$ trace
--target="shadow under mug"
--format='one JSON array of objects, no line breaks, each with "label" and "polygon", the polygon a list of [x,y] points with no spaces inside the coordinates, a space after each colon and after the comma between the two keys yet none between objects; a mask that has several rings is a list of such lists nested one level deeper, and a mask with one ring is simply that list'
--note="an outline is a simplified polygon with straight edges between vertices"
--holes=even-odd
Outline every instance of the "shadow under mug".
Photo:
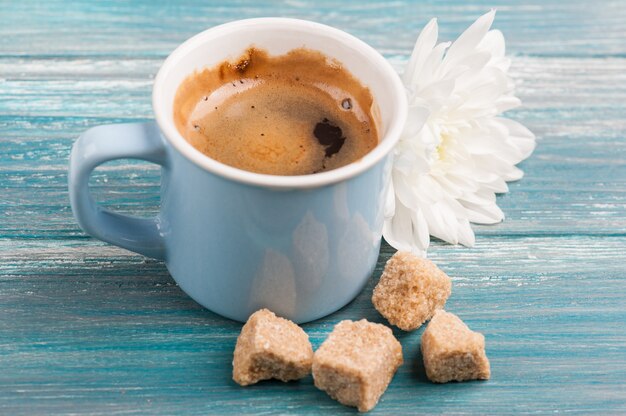
[{"label": "shadow under mug", "polygon": [[[97,126],[87,131],[76,141],[71,152],[69,172],[69,191],[72,210],[80,226],[94,237],[144,255],[164,260],[171,275],[185,292],[204,307],[231,319],[245,321],[251,313],[263,307],[297,322],[307,322],[327,315],[346,305],[361,291],[376,266],[381,241],[384,203],[390,177],[392,149],[398,140],[406,118],[407,106],[404,88],[396,72],[382,56],[367,44],[340,30],[310,21],[280,18],[261,18],[236,21],[212,28],[187,40],[166,59],[155,80],[153,91],[154,122]],[[371,90],[380,111],[380,144],[362,159],[335,170],[304,176],[281,176],[258,174],[237,169],[208,158],[190,145],[175,128],[173,117],[174,96],[180,83],[194,71],[236,58],[252,44],[277,55],[301,47],[317,50],[339,62]],[[161,210],[155,218],[139,218],[119,214],[99,207],[89,193],[88,182],[91,171],[101,163],[120,158],[141,159],[161,165]]]}]

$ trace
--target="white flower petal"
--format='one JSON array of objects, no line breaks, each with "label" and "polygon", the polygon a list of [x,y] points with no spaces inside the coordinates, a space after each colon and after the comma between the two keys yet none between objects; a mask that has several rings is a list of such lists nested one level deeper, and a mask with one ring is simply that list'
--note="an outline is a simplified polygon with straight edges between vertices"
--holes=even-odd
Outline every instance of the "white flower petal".
[{"label": "white flower petal", "polygon": [[488,51],[495,58],[501,58],[505,56],[505,41],[504,36],[500,30],[494,29],[488,31],[483,38],[481,42],[477,45],[476,49],[483,51]]},{"label": "white flower petal", "polygon": [[405,207],[400,204],[396,204],[394,217],[386,221],[385,220],[383,235],[388,242],[399,250],[410,250],[410,246],[414,243],[412,233],[411,214]]},{"label": "white flower petal", "polygon": [[413,231],[412,216],[412,212],[401,204],[396,204],[396,213],[393,218],[385,221],[383,228],[383,236],[388,243],[398,250],[405,251],[409,251],[414,253],[423,255],[427,249],[430,241],[421,241]]},{"label": "white flower petal", "polygon": [[474,117],[487,116],[494,116],[498,114],[495,104],[498,99],[509,91],[507,76],[499,70],[495,68],[484,68],[480,74],[471,79],[465,79],[457,81],[457,89],[461,89],[467,100],[464,104],[463,110],[467,111],[471,111]]},{"label": "white flower petal", "polygon": [[516,167],[513,166],[510,171],[505,174],[504,173],[503,179],[508,182],[520,180],[524,175],[524,172],[520,169]]},{"label": "white flower petal", "polygon": [[452,244],[458,244],[457,229],[455,225],[456,219],[446,204],[438,201],[431,209],[424,209],[424,216],[428,223],[431,235]]},{"label": "white flower petal", "polygon": [[482,205],[486,205],[495,203],[496,199],[495,193],[486,190],[482,190],[478,192],[465,193],[462,197],[458,198],[460,204],[466,208],[465,204]]},{"label": "white flower petal", "polygon": [[489,183],[500,177],[502,173],[509,171],[512,166],[511,164],[506,162],[496,155],[476,155],[474,158],[481,171],[476,173],[476,177],[481,179],[479,180],[484,183]]},{"label": "white flower petal", "polygon": [[[462,192],[474,192],[478,190],[480,186],[478,182],[469,177],[464,174],[457,174],[453,172],[449,172],[449,173],[445,175],[445,179]],[[439,182],[441,182],[441,175],[437,175]]]},{"label": "white flower petal", "polygon": [[452,65],[475,49],[483,39],[489,30],[495,17],[495,11],[493,8],[491,11],[478,18],[471,26],[462,33],[459,37],[450,47],[446,56],[446,65]]},{"label": "white flower petal", "polygon": [[467,210],[468,217],[469,221],[480,224],[493,224],[501,222],[504,218],[504,215],[500,208],[494,203],[488,204],[478,205],[467,202],[462,204]]},{"label": "white flower petal", "polygon": [[521,105],[521,100],[514,96],[502,96],[496,100],[495,104],[498,114],[518,107]]},{"label": "white flower petal", "polygon": [[428,102],[430,110],[435,110],[441,107],[451,95],[455,88],[455,81],[453,80],[444,79],[440,81],[434,82],[426,87],[418,91],[420,102]]},{"label": "white flower petal", "polygon": [[484,51],[486,52],[480,52],[474,53],[465,57],[459,61],[453,66],[446,67],[445,75],[446,79],[454,79],[465,76],[469,73],[480,73],[480,70],[486,66],[491,61],[492,57],[491,53]]},{"label": "white flower petal", "polygon": [[416,76],[413,82],[416,84],[416,91],[428,85],[434,81],[437,81],[441,79],[441,73],[440,69],[442,65],[443,56],[451,43],[449,42],[445,42],[437,45],[432,51],[425,62],[421,70]]},{"label": "white flower petal", "polygon": [[422,250],[426,250],[428,248],[430,240],[429,235],[429,229],[428,224],[425,219],[421,210],[417,208],[413,213],[412,219],[414,227],[414,232],[416,235],[418,243],[418,247]]},{"label": "white flower petal", "polygon": [[429,123],[428,122],[420,132],[420,139],[426,151],[430,152],[434,151],[441,141],[441,135],[438,126]]},{"label": "white flower petal", "polygon": [[425,61],[432,50],[435,46],[438,36],[438,28],[437,19],[433,17],[420,33],[416,42],[409,61],[402,78],[403,82],[408,85],[414,84],[416,82],[416,78],[421,71]]},{"label": "white flower petal", "polygon": [[483,189],[486,189],[495,193],[507,193],[509,190],[508,186],[505,181],[502,177],[499,177],[495,180],[487,183],[483,183]]},{"label": "white flower petal", "polygon": [[402,135],[409,138],[412,137],[417,136],[422,129],[430,114],[430,112],[427,108],[417,105],[411,105],[408,110],[407,119]]},{"label": "white flower petal", "polygon": [[496,118],[497,121],[505,125],[509,132],[509,141],[521,151],[521,160],[528,158],[535,148],[536,144],[536,139],[534,134],[524,126],[514,120],[503,118]]},{"label": "white flower petal", "polygon": [[469,220],[465,219],[460,221],[458,229],[459,231],[459,243],[467,247],[472,247],[475,243],[475,236],[470,224]]},{"label": "white flower petal", "polygon": [[450,175],[437,175],[436,179],[446,194],[452,198],[458,199],[460,197],[466,192],[467,192],[464,188],[459,186],[454,182],[450,179]]},{"label": "white flower petal", "polygon": [[506,141],[506,135],[490,135],[492,134],[478,132],[477,134],[468,133],[464,138],[464,145],[473,155],[489,155],[494,153],[498,154],[503,153],[509,153],[511,146]]}]

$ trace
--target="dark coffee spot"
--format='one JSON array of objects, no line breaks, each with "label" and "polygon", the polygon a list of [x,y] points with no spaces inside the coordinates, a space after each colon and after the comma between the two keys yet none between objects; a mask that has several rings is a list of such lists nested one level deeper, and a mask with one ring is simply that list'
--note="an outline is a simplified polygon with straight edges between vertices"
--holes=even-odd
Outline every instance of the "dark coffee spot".
[{"label": "dark coffee spot", "polygon": [[244,81],[243,80],[239,80],[240,84],[244,84]]},{"label": "dark coffee spot", "polygon": [[233,81],[232,86],[235,87],[236,87],[236,85]]},{"label": "dark coffee spot", "polygon": [[325,156],[329,157],[338,152],[343,145],[346,139],[343,135],[341,128],[335,125],[325,117],[321,122],[317,123],[314,129],[313,133],[321,145],[325,147]]},{"label": "dark coffee spot", "polygon": [[254,109],[255,107],[256,106],[252,105],[251,108]]},{"label": "dark coffee spot", "polygon": [[216,110],[219,108],[216,106],[215,109]]},{"label": "dark coffee spot", "polygon": [[261,133],[261,136],[265,136],[264,133]]},{"label": "dark coffee spot", "polygon": [[205,101],[209,100],[208,99],[208,96],[206,96],[202,99]]},{"label": "dark coffee spot", "polygon": [[341,139],[335,142],[325,149],[325,157],[329,157],[339,152],[343,145],[345,141],[345,137],[342,137]]},{"label": "dark coffee spot", "polygon": [[299,77],[295,77],[295,80],[298,81],[301,79]]}]

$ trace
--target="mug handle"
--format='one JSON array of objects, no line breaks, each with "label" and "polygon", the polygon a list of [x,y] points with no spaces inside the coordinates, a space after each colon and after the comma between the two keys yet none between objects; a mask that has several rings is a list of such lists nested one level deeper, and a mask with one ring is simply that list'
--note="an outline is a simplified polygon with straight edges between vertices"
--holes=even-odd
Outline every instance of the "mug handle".
[{"label": "mug handle", "polygon": [[165,260],[165,250],[164,237],[160,229],[160,219],[158,215],[148,219],[119,214],[105,209],[97,205],[90,193],[88,183],[91,172],[102,163],[112,160],[126,158],[139,159],[155,163],[165,167],[167,163],[166,148],[159,129],[155,122],[146,122],[97,126],[83,133],[74,144],[71,152],[68,175],[68,184],[71,207],[74,215],[83,230],[94,237],[132,251],[161,260]]}]

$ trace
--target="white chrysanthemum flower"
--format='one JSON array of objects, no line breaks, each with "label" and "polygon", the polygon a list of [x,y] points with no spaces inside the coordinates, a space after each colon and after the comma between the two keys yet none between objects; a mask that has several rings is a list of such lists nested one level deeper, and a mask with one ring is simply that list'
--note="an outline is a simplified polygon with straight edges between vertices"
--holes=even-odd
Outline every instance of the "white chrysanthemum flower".
[{"label": "white chrysanthemum flower", "polygon": [[520,105],[520,100],[514,96],[514,84],[508,74],[510,60],[505,57],[505,40],[500,30],[489,30],[496,14],[493,10],[477,19],[454,43],[441,43],[437,45],[438,28],[436,19],[432,19],[420,33],[403,77],[409,98],[409,117],[402,136],[396,148],[384,230],[384,237],[395,249],[424,254],[429,245],[431,235],[453,244],[474,245],[474,234],[469,223],[494,224],[503,220],[504,215],[496,203],[496,194],[509,191],[506,182],[520,179],[524,173],[514,166],[529,156],[535,147],[535,136],[518,122],[498,116],[505,111]]}]

